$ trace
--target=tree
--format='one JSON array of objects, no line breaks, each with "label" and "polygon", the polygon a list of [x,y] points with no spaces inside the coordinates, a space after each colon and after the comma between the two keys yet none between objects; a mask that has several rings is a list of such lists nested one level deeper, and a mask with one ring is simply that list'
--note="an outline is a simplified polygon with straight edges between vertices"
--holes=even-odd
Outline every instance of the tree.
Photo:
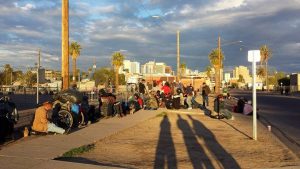
[{"label": "tree", "polygon": [[260,66],[261,67],[258,67],[257,71],[257,75],[262,78],[265,77],[266,72],[264,67]]},{"label": "tree", "polygon": [[37,80],[36,73],[32,73],[31,71],[27,71],[22,77],[20,80],[21,80],[21,84],[25,86],[32,87],[35,82],[36,84]]},{"label": "tree", "polygon": [[290,86],[290,78],[288,77],[284,77],[278,80],[278,85],[280,85],[280,87],[282,82],[282,86],[286,86]]},{"label": "tree", "polygon": [[[188,67],[186,66],[186,63],[183,62],[180,64],[180,76],[182,76],[185,75],[185,70],[186,70],[186,67]],[[181,77],[180,78],[181,78]]]},{"label": "tree", "polygon": [[118,89],[119,81],[119,71],[118,71],[121,66],[123,66],[123,62],[125,57],[124,56],[123,54],[119,52],[115,52],[112,56],[112,64],[114,68],[115,72],[115,83],[116,89]]},{"label": "tree", "polygon": [[244,77],[241,75],[239,75],[239,77],[238,82],[245,83]]},{"label": "tree", "polygon": [[208,78],[210,79],[211,77],[211,70],[212,72],[211,66],[207,66],[206,69],[206,73]]},{"label": "tree", "polygon": [[269,91],[268,80],[268,60],[271,58],[272,54],[271,49],[266,45],[262,45],[260,48],[261,62],[260,60],[262,66],[264,63],[266,73],[265,74],[265,82],[267,87],[267,91]]},{"label": "tree", "polygon": [[216,93],[219,94],[220,92],[220,70],[223,66],[222,62],[223,64],[224,55],[221,49],[220,54],[220,59],[219,56],[219,49],[213,49],[209,55],[208,56],[209,59],[211,64],[215,69],[216,73],[215,71],[216,78],[215,79],[215,83]]},{"label": "tree", "polygon": [[[101,69],[97,69],[93,75],[93,77],[92,77],[95,81],[96,86],[100,84],[103,85],[108,85],[108,79],[111,79],[114,83],[116,79],[115,78],[115,71],[113,69],[107,68],[99,68]],[[120,75],[119,76],[119,83],[123,85],[126,84],[125,77],[126,76],[122,74]]]},{"label": "tree", "polygon": [[76,42],[72,42],[70,46],[70,48],[69,52],[72,57],[72,69],[73,77],[73,81],[76,81],[76,63],[77,59],[81,52],[81,48],[82,49],[80,45],[81,44],[79,44]]},{"label": "tree", "polygon": [[[5,64],[4,66],[4,70],[3,74],[4,78],[1,80],[5,81],[5,85],[7,85],[11,84],[12,82],[11,83],[13,68],[9,65],[11,64]],[[10,83],[9,82],[10,80]]]},{"label": "tree", "polygon": [[101,69],[97,69],[94,74],[92,78],[95,80],[96,87],[99,84],[104,85],[102,84],[107,84],[108,80],[109,79],[113,79],[115,74],[114,75],[114,71],[113,73],[110,68],[99,68]]}]

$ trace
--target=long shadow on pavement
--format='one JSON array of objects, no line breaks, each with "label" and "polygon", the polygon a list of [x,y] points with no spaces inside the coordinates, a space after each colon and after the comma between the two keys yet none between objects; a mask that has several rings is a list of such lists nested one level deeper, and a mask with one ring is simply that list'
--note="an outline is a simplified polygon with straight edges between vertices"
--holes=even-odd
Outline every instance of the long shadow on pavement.
[{"label": "long shadow on pavement", "polygon": [[187,120],[184,120],[179,114],[178,117],[177,124],[180,130],[182,131],[184,140],[190,159],[193,166],[193,168],[198,169],[206,168],[209,169],[213,169],[214,167],[212,164],[211,160],[209,158],[206,154],[203,148],[199,143],[197,139],[195,134],[189,124]]},{"label": "long shadow on pavement", "polygon": [[241,168],[234,158],[224,149],[216,139],[214,136],[214,134],[199,121],[193,118],[192,116],[188,115],[188,117],[192,120],[193,126],[194,132],[195,130],[196,135],[204,140],[206,145],[213,154],[217,159],[220,162],[217,164],[221,165],[220,168],[240,169]]},{"label": "long shadow on pavement", "polygon": [[98,166],[109,167],[122,168],[126,168],[131,169],[130,167],[126,166],[119,165],[117,164],[106,163],[94,161],[86,158],[78,157],[60,157],[53,160],[64,161],[78,163],[84,164],[88,164]]},{"label": "long shadow on pavement", "polygon": [[166,168],[165,167],[166,164],[167,166],[167,168],[177,169],[177,161],[176,157],[175,148],[172,137],[171,132],[171,125],[169,120],[167,116],[164,116],[164,117],[160,125],[161,128],[158,143],[156,149],[156,153],[154,165],[154,169]]}]

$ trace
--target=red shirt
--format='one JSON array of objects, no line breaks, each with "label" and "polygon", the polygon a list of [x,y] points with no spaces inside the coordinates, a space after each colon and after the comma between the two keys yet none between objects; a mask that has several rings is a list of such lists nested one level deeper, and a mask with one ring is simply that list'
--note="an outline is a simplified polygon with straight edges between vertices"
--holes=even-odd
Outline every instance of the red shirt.
[{"label": "red shirt", "polygon": [[143,100],[141,98],[137,98],[139,99],[137,100],[139,104],[141,107],[142,109],[143,105]]},{"label": "red shirt", "polygon": [[170,87],[165,85],[162,87],[162,89],[165,95],[168,95],[171,91]]}]

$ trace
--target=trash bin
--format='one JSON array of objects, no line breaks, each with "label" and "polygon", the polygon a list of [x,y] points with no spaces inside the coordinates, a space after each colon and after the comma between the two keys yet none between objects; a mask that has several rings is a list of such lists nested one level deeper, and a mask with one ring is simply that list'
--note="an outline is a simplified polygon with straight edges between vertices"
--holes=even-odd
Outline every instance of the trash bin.
[{"label": "trash bin", "polygon": [[214,101],[214,111],[218,113],[219,113],[220,109],[220,101],[219,97],[216,97]]}]

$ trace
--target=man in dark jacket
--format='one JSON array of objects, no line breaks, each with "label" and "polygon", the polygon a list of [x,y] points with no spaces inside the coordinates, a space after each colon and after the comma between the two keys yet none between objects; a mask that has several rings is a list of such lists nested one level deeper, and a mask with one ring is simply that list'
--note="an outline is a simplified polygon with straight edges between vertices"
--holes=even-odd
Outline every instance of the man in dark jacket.
[{"label": "man in dark jacket", "polygon": [[202,87],[202,91],[203,105],[205,109],[206,105],[209,106],[209,101],[208,96],[210,92],[210,88],[207,86],[205,82],[204,82]]},{"label": "man in dark jacket", "polygon": [[144,98],[146,91],[145,80],[143,79],[139,82],[138,87],[139,87],[138,90],[139,88],[139,93],[142,100],[145,101],[145,98]]}]

